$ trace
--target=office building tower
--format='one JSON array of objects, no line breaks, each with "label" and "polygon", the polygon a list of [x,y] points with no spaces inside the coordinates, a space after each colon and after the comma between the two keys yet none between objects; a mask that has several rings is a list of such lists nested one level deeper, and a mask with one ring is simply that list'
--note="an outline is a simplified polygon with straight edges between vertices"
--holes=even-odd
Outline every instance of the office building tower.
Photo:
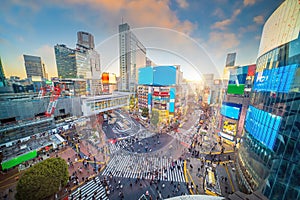
[{"label": "office building tower", "polygon": [[3,68],[1,58],[0,56],[0,87],[4,87],[8,85],[7,84]]},{"label": "office building tower", "polygon": [[299,135],[300,131],[300,67],[300,41],[299,34],[300,28],[299,24],[300,18],[300,4],[294,0],[286,0],[278,7],[265,23],[261,39],[254,82],[250,99],[250,104],[246,116],[244,127],[244,135],[238,153],[236,160],[237,178],[241,190],[247,193],[252,193],[257,190],[262,192],[267,198],[279,200],[296,199],[300,199],[300,189],[299,185],[300,169],[300,139]]},{"label": "office building tower", "polygon": [[91,34],[86,32],[80,31],[81,32],[77,32],[77,39],[78,37],[77,43],[77,47],[82,47],[86,49],[93,49],[95,48],[94,41],[94,36]]},{"label": "office building tower", "polygon": [[226,62],[225,66],[228,67],[236,65],[235,64],[236,57],[236,53],[228,53],[227,55]]},{"label": "office building tower", "polygon": [[120,64],[120,76],[119,91],[126,91],[135,92],[138,81],[138,69],[146,65],[146,50],[142,43],[141,43],[130,29],[129,25],[127,23],[119,25],[119,42]]},{"label": "office building tower", "polygon": [[73,49],[68,48],[66,45],[62,44],[58,44],[53,48],[55,49],[56,65],[57,65],[58,77],[63,78],[77,78],[76,58],[76,54],[75,56],[76,51]]},{"label": "office building tower", "polygon": [[42,62],[41,58],[37,56],[26,55],[22,55],[24,56],[25,66],[27,78],[32,78],[32,76],[37,76],[43,78],[45,77],[45,66]]}]

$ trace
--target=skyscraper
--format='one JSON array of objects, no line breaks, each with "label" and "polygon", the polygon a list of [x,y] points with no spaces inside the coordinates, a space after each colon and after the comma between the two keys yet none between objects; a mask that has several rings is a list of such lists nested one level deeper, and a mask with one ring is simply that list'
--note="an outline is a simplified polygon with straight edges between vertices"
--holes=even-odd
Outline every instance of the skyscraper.
[{"label": "skyscraper", "polygon": [[26,55],[22,55],[24,56],[25,66],[27,78],[32,78],[32,76],[38,76],[42,78],[45,78],[45,66],[42,62],[41,58],[37,56]]},{"label": "skyscraper", "polygon": [[6,80],[3,68],[1,58],[0,56],[0,87],[2,87],[7,86],[6,81]]},{"label": "skyscraper", "polygon": [[62,78],[77,78],[76,58],[75,53],[76,51],[73,49],[68,48],[66,45],[62,44],[58,44],[54,46],[55,51],[56,63],[57,66],[58,76]]},{"label": "skyscraper", "polygon": [[86,49],[94,49],[95,45],[94,44],[94,36],[91,34],[86,32],[80,31],[81,32],[77,32],[77,39],[78,37],[77,43],[77,47],[82,47]]},{"label": "skyscraper", "polygon": [[78,38],[77,42],[76,49],[71,49],[63,45],[56,45],[55,50],[56,60],[58,72],[59,77],[66,78],[79,78],[87,80],[87,84],[88,92],[92,95],[97,95],[101,93],[101,75],[100,60],[100,56],[98,52],[94,48],[94,37],[90,33],[82,32],[77,33]]},{"label": "skyscraper", "polygon": [[138,81],[138,69],[146,65],[146,50],[142,43],[141,43],[130,29],[130,26],[126,23],[119,25],[119,42],[120,64],[120,77],[119,81],[120,81],[118,90],[122,91],[126,91],[135,92]]},{"label": "skyscraper", "polygon": [[300,5],[296,0],[286,0],[274,12],[266,22],[264,26],[260,44],[260,49],[256,65],[257,65],[252,92],[250,100],[250,105],[247,111],[244,129],[244,135],[238,153],[236,160],[237,178],[241,190],[247,193],[251,193],[257,190],[262,191],[263,194],[270,199],[282,200],[289,199],[300,199],[300,189],[299,185],[300,169],[300,102],[300,67],[300,39],[299,35],[300,27],[299,25],[300,15],[299,11]]},{"label": "skyscraper", "polygon": [[227,55],[225,67],[226,65],[226,67],[233,66],[235,65],[236,53],[230,53],[228,54]]}]

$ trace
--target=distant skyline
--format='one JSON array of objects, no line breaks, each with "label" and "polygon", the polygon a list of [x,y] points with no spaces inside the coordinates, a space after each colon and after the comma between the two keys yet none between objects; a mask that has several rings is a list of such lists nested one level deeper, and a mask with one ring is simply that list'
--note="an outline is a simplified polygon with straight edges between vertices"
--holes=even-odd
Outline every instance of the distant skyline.
[{"label": "distant skyline", "polygon": [[102,71],[108,71],[119,74],[118,49],[118,25],[124,22],[128,23],[140,40],[148,50],[147,55],[157,64],[169,65],[180,64],[185,77],[189,79],[195,79],[199,77],[193,72],[202,73],[215,73],[217,78],[224,68],[227,53],[237,52],[236,65],[254,64],[256,60],[263,25],[265,21],[284,0],[206,0],[202,1],[194,0],[146,0],[134,1],[118,0],[114,1],[106,0],[89,0],[84,2],[77,0],[54,1],[18,0],[5,0],[1,2],[0,13],[0,55],[6,77],[13,76],[26,77],[23,54],[33,55],[41,57],[46,66],[46,70],[50,77],[57,76],[57,72],[54,51],[54,44],[65,44],[71,48],[75,48],[77,40],[77,31],[84,31],[94,35],[96,49],[100,54],[101,65]]}]

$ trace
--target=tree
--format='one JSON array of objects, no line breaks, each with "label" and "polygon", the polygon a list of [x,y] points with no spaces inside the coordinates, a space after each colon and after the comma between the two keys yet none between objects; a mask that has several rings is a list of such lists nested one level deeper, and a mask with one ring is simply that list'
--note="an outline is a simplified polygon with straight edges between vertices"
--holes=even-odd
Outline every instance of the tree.
[{"label": "tree", "polygon": [[153,110],[152,113],[152,115],[150,121],[154,126],[158,126],[157,125],[159,121],[159,112],[157,110]]},{"label": "tree", "polygon": [[17,187],[17,193],[15,197],[17,200],[30,199],[35,200],[44,199],[58,192],[60,188],[66,186],[69,176],[68,171],[68,167],[66,161],[61,158],[50,158],[46,160],[33,166],[26,171],[21,177],[18,182]]},{"label": "tree", "polygon": [[142,112],[141,115],[146,118],[147,116],[148,118],[149,110],[148,108],[147,108],[142,108]]}]

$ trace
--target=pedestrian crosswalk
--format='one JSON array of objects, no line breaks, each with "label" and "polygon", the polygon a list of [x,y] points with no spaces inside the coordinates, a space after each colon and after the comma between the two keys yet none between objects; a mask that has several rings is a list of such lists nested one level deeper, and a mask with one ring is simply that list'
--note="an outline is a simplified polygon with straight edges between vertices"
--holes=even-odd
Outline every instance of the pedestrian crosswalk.
[{"label": "pedestrian crosswalk", "polygon": [[115,142],[117,143],[110,143],[108,144],[110,152],[111,156],[112,155],[123,149],[127,148],[130,144],[127,140],[121,140],[119,141]]},{"label": "pedestrian crosswalk", "polygon": [[105,200],[108,199],[104,188],[100,182],[100,180],[97,175],[97,177],[96,177],[80,187],[79,187],[69,195],[69,199],[74,200],[83,199],[87,200],[98,199],[96,200],[101,199]]},{"label": "pedestrian crosswalk", "polygon": [[125,178],[141,178],[153,180],[156,179],[167,181],[181,182],[185,182],[183,170],[183,161],[177,160],[174,161],[170,159],[162,157],[156,156],[129,154],[124,154],[120,155],[114,155],[101,175],[107,176],[111,175],[113,176]]},{"label": "pedestrian crosswalk", "polygon": [[189,130],[182,133],[178,133],[173,131],[172,132],[168,132],[168,135],[173,136],[171,137],[175,138],[180,141],[186,143],[190,146],[192,143],[192,133],[191,135],[192,131],[191,133]]}]

